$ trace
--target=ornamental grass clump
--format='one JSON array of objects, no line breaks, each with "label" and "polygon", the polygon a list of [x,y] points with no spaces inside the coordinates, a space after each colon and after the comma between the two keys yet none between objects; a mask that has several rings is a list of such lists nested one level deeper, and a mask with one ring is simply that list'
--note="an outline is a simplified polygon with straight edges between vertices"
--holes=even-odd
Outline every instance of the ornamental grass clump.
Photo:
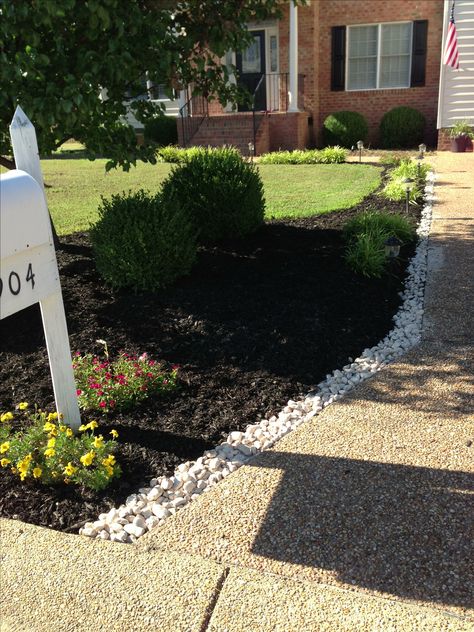
[{"label": "ornamental grass clump", "polygon": [[66,425],[57,413],[47,413],[36,408],[32,413],[24,402],[17,407],[17,413],[7,412],[0,415],[0,467],[9,470],[20,478],[22,482],[29,480],[47,485],[72,484],[86,487],[97,491],[103,489],[115,478],[121,476],[121,469],[114,454],[117,448],[117,430],[110,430],[111,438],[106,438],[101,434],[94,434],[98,426],[96,420],[80,426],[78,435],[74,434],[71,428]]},{"label": "ornamental grass clump", "polygon": [[129,409],[149,396],[169,392],[177,387],[178,365],[167,366],[165,363],[150,359],[146,352],[139,356],[120,353],[115,360],[110,360],[106,341],[97,341],[104,345],[105,351],[105,359],[89,354],[82,355],[78,352],[73,359],[73,369],[76,382],[79,407],[84,410],[93,411],[109,412],[113,410],[123,411]]},{"label": "ornamental grass clump", "polygon": [[386,269],[387,257],[385,253],[385,242],[390,237],[396,237],[402,245],[414,241],[416,234],[413,224],[407,219],[400,215],[374,211],[367,211],[357,215],[345,225],[343,233],[347,243],[346,260],[350,267],[356,272],[368,277],[380,277]]},{"label": "ornamental grass clump", "polygon": [[390,201],[404,201],[406,197],[406,186],[405,181],[408,179],[412,180],[411,190],[409,192],[409,200],[413,203],[418,203],[422,198],[427,175],[431,169],[430,165],[426,163],[416,162],[410,159],[403,159],[400,163],[390,174],[389,180],[382,191],[382,195]]}]

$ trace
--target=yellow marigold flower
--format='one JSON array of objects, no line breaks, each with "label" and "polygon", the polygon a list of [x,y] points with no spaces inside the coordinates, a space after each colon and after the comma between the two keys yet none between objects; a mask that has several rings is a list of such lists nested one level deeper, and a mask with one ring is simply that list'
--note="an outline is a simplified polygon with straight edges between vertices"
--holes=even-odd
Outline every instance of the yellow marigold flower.
[{"label": "yellow marigold flower", "polygon": [[0,461],[0,462],[1,467],[5,467],[11,462],[10,460],[6,458],[2,458]]},{"label": "yellow marigold flower", "polygon": [[98,427],[98,425],[97,421],[92,420],[94,421],[89,422],[88,426],[92,429],[94,429]]},{"label": "yellow marigold flower", "polygon": [[0,446],[0,453],[4,453],[8,451],[10,447],[10,442],[6,441],[8,442],[3,442]]},{"label": "yellow marigold flower", "polygon": [[65,433],[67,437],[71,437],[73,436],[73,432],[71,428],[66,428],[66,429]]},{"label": "yellow marigold flower", "polygon": [[64,470],[64,474],[67,476],[71,476],[75,472],[77,468],[74,467],[71,462],[68,462],[68,463]]},{"label": "yellow marigold flower", "polygon": [[2,422],[6,422],[11,421],[14,417],[12,413],[11,412],[7,412],[3,414],[2,414],[0,418],[1,423]]},{"label": "yellow marigold flower", "polygon": [[113,475],[113,467],[109,466],[111,465],[106,465],[106,471],[109,478]]},{"label": "yellow marigold flower", "polygon": [[56,439],[55,438],[51,438],[48,440],[47,447],[50,448],[55,447],[56,441]]},{"label": "yellow marigold flower", "polygon": [[118,437],[118,431],[114,429],[113,428],[110,432],[110,433],[114,439]]},{"label": "yellow marigold flower", "polygon": [[58,413],[56,412],[52,413],[49,413],[47,419],[48,422],[50,422],[54,421],[58,419]]},{"label": "yellow marigold flower", "polygon": [[88,423],[87,425],[82,424],[79,428],[79,431],[82,432],[86,431],[89,427]]},{"label": "yellow marigold flower", "polygon": [[34,478],[40,478],[42,474],[42,469],[39,467],[35,467],[33,470],[33,474]]},{"label": "yellow marigold flower", "polygon": [[27,476],[27,472],[25,471],[20,471],[20,478],[22,482]]},{"label": "yellow marigold flower", "polygon": [[81,463],[85,466],[90,466],[95,456],[95,452],[91,451],[80,457],[80,459]]},{"label": "yellow marigold flower", "polygon": [[25,410],[27,409],[29,404],[26,402],[20,402],[17,407],[18,407],[19,410]]},{"label": "yellow marigold flower", "polygon": [[99,448],[103,446],[103,437],[102,435],[98,435],[100,436],[94,438],[94,444],[93,444],[95,448]]},{"label": "yellow marigold flower", "polygon": [[57,434],[57,430],[56,425],[50,422],[46,422],[43,427],[43,431],[50,434],[54,436]]},{"label": "yellow marigold flower", "polygon": [[66,432],[67,426],[66,426],[62,424],[59,427],[60,432]]},{"label": "yellow marigold flower", "polygon": [[115,465],[116,461],[115,456],[110,454],[101,462],[106,466]]},{"label": "yellow marigold flower", "polygon": [[28,454],[24,457],[24,461],[28,463],[31,462],[32,458],[32,454],[30,453]]},{"label": "yellow marigold flower", "polygon": [[55,452],[54,448],[50,447],[44,451],[44,455],[47,457],[51,457],[55,455],[56,452]]}]

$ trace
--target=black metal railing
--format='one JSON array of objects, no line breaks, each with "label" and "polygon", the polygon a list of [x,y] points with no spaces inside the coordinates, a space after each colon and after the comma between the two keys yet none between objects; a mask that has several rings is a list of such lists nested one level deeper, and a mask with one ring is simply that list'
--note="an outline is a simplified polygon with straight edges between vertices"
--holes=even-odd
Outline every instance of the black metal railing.
[{"label": "black metal railing", "polygon": [[187,147],[205,119],[209,116],[208,102],[207,98],[201,95],[192,95],[185,104],[185,105],[180,108],[179,112],[181,120],[182,140],[183,147]]},{"label": "black metal railing", "polygon": [[[253,153],[256,157],[256,138],[259,125],[262,119],[257,117],[257,112],[287,112],[289,104],[288,87],[288,81],[289,73],[272,73],[268,74],[262,74],[252,95],[253,140]],[[298,74],[298,109],[304,110],[304,75]]]}]

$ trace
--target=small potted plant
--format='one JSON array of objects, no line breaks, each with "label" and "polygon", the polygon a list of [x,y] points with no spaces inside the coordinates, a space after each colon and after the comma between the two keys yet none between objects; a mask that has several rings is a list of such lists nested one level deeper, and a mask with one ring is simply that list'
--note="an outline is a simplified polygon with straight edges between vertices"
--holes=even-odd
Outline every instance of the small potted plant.
[{"label": "small potted plant", "polygon": [[449,134],[451,139],[451,151],[456,152],[465,152],[470,147],[472,150],[472,139],[474,139],[474,131],[467,121],[457,121],[450,130]]}]

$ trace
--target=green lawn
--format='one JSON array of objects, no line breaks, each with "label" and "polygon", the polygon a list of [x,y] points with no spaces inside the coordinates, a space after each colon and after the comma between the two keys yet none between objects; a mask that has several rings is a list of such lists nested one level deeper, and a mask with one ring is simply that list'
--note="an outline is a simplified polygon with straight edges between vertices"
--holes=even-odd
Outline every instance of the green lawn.
[{"label": "green lawn", "polygon": [[[264,183],[267,218],[302,217],[347,208],[357,203],[379,186],[380,180],[380,168],[368,165],[350,164],[335,165],[260,165],[259,169]],[[105,160],[67,159],[42,160],[48,203],[58,234],[66,234],[87,229],[96,218],[101,195],[107,197],[119,192],[143,188],[153,192],[158,190],[161,182],[170,171],[172,165],[164,164],[151,165],[141,163],[127,173],[117,169],[105,174]]]}]

